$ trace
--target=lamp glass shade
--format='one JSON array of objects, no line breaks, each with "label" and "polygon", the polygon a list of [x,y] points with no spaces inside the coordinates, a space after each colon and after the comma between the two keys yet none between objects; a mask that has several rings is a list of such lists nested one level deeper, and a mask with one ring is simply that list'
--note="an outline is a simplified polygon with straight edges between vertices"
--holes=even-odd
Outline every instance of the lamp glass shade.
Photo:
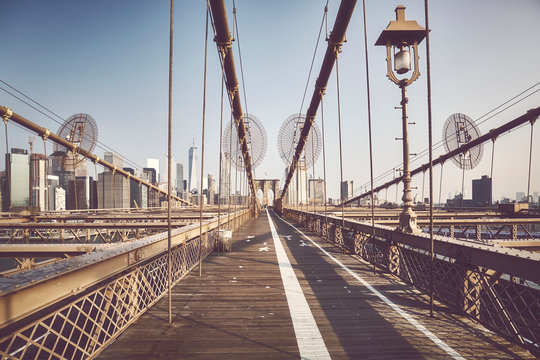
[{"label": "lamp glass shade", "polygon": [[394,55],[394,65],[395,71],[399,74],[404,74],[411,70],[411,58],[409,49],[406,47],[402,47],[399,52]]}]

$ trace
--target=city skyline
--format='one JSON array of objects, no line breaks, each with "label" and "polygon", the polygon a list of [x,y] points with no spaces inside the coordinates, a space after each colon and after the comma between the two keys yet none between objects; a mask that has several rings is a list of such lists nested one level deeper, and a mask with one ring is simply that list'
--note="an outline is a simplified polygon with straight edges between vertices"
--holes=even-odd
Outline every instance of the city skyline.
[{"label": "city skyline", "polygon": [[[100,129],[100,141],[137,164],[144,164],[146,158],[157,158],[165,165],[166,107],[168,36],[168,7],[164,4],[133,4],[127,8],[114,4],[60,2],[55,6],[47,6],[36,1],[4,2],[1,9],[15,21],[31,21],[28,29],[6,28],[5,40],[15,56],[5,59],[2,87],[29,102],[5,84],[9,84],[65,118],[84,110],[94,117]],[[527,34],[540,32],[535,16],[540,13],[540,3],[530,0],[520,0],[515,7],[499,1],[433,3],[430,9],[433,93],[434,143],[440,143],[443,123],[454,112],[466,113],[479,122],[483,134],[538,105],[539,95],[533,87],[526,99],[489,120],[483,115],[539,81],[530,75],[540,50],[529,46]],[[269,136],[267,156],[255,171],[255,178],[283,178],[283,166],[276,151],[277,129],[288,116],[299,111],[306,80],[325,2],[300,1],[291,4],[279,1],[270,5],[257,2],[237,2],[237,18],[242,49],[249,112],[261,119]],[[179,162],[189,164],[185,149],[193,140],[201,146],[202,88],[205,8],[202,4],[185,4],[185,11],[176,12],[175,43],[173,123],[173,153],[180,154]],[[358,188],[369,182],[362,19],[361,8],[357,5],[339,60],[344,164],[343,181],[353,181]],[[399,113],[393,108],[399,104],[399,89],[385,78],[384,50],[372,46],[378,35],[394,17],[394,9],[398,2],[367,2],[368,36],[374,143],[374,176],[398,167],[401,161]],[[527,173],[530,125],[496,140],[493,176],[493,199],[512,198],[518,192],[527,190]],[[220,67],[214,44],[209,40],[205,173],[219,174]],[[333,71],[325,99],[325,113],[327,150],[328,196],[338,199],[340,186],[337,124],[336,75]],[[411,152],[419,153],[427,147],[425,44],[420,44],[421,77],[409,89],[410,120],[418,125],[411,127]],[[54,132],[58,125],[7,93],[0,91],[0,103]],[[482,161],[477,168],[465,174],[465,193],[471,193],[471,180],[490,174],[491,144],[486,144]],[[461,189],[461,172],[450,163],[444,165],[442,196]],[[8,124],[10,147],[25,148],[29,133]],[[423,24],[423,1],[406,1],[406,17]],[[535,166],[538,150],[534,146],[531,192],[538,191],[540,172]],[[338,3],[330,2],[328,13],[329,29],[333,23]],[[441,168],[437,167],[434,174],[435,202],[439,191]],[[415,176],[413,194],[421,196],[422,176]],[[313,66],[315,74],[322,57],[324,34]],[[264,46],[259,40],[273,27],[279,28]],[[321,156],[315,166],[314,177],[322,175]],[[282,41],[291,33],[299,40],[289,44]],[[140,41],[149,46],[147,53],[140,53]],[[424,157],[411,163],[413,168],[428,160]],[[301,28],[294,24],[299,15],[305,20]],[[228,16],[232,21],[232,3],[227,1]],[[266,96],[267,87],[280,90]],[[540,133],[535,131],[533,143],[540,141]],[[313,75],[306,94],[312,94]],[[267,53],[270,46],[283,51]],[[227,105],[223,119],[229,119]],[[6,145],[2,135],[0,149]],[[140,79],[132,80],[135,71]],[[41,147],[37,141],[34,153]],[[92,19],[100,19],[99,27]],[[458,17],[460,26],[454,26]]]}]

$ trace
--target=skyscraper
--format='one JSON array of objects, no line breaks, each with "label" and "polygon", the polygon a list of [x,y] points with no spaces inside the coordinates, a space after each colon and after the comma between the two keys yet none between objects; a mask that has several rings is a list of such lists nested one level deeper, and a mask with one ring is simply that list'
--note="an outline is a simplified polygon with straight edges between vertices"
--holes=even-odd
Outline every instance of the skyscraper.
[{"label": "skyscraper", "polygon": [[[177,168],[175,164],[174,153],[171,157],[171,194],[175,196],[177,189],[177,174],[176,172]],[[168,166],[166,166],[165,169],[164,179],[162,179],[162,182],[168,182]],[[165,160],[165,164],[167,164],[168,160]]]},{"label": "skyscraper", "polygon": [[159,166],[159,159],[153,159],[149,158],[148,160],[147,158],[147,167],[145,168],[151,168],[155,169],[155,176],[156,174],[155,181],[153,182],[158,182],[160,181]]},{"label": "skyscraper", "polygon": [[30,205],[29,201],[30,199],[30,158],[27,151],[23,149],[12,148],[10,153],[6,154],[6,159],[7,181],[8,189],[7,193],[8,197],[8,208],[15,207],[25,207]]},{"label": "skyscraper", "polygon": [[177,163],[176,166],[176,183],[177,193],[179,197],[183,197],[184,188],[183,165],[182,163]]},{"label": "skyscraper", "polygon": [[198,151],[193,142],[193,146],[189,148],[189,157],[188,180],[188,192],[197,193],[199,192],[198,178],[197,173],[197,165],[199,157],[198,156]]},{"label": "skyscraper", "polygon": [[230,191],[229,180],[229,162],[230,154],[222,151],[221,156],[221,168],[220,185],[217,190],[220,194],[220,200],[222,204],[227,203]]},{"label": "skyscraper", "polygon": [[353,181],[343,181],[341,184],[341,201],[345,201],[352,198],[354,196],[353,191],[354,193]]},{"label": "skyscraper", "polygon": [[207,202],[210,206],[214,204],[214,197],[216,190],[215,178],[213,174],[208,174],[207,179]]},{"label": "skyscraper", "polygon": [[481,179],[476,179],[472,180],[472,198],[473,206],[482,206],[491,205],[492,201],[492,179],[486,175],[482,175]]},{"label": "skyscraper", "polygon": [[41,212],[47,210],[47,190],[46,167],[46,156],[43,154],[32,153],[30,156],[30,172],[31,194],[31,205],[39,207]]},{"label": "skyscraper", "polygon": [[[117,154],[113,152],[104,152],[104,161],[108,162],[113,165],[117,167],[118,169],[122,169],[123,165],[123,161],[122,157]],[[105,171],[111,171],[110,169],[106,168],[105,167]]]},{"label": "skyscraper", "polygon": [[324,180],[319,178],[315,179],[311,178],[313,179],[309,179],[309,200],[310,202],[314,202],[317,204],[323,204],[324,202]]}]

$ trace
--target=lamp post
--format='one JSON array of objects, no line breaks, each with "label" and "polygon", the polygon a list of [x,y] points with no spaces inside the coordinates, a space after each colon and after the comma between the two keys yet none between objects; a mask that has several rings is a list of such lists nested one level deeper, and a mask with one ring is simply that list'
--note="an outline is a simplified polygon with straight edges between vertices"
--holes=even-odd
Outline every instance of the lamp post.
[{"label": "lamp post", "polygon": [[[405,20],[405,7],[402,5],[398,5],[395,10],[396,14],[396,20],[391,21],[385,30],[383,30],[375,44],[377,46],[386,46],[387,54],[386,58],[387,64],[387,76],[390,80],[401,88],[401,93],[402,97],[401,104],[402,113],[403,143],[403,180],[404,186],[402,199],[404,203],[402,212],[399,218],[399,225],[398,230],[407,233],[417,234],[422,232],[416,222],[416,215],[412,209],[413,199],[410,186],[411,180],[409,162],[408,125],[407,105],[408,101],[406,87],[416,80],[419,76],[418,58],[418,45],[424,38],[426,34],[426,30],[413,20]],[[410,78],[399,78],[395,75],[403,75],[411,71],[411,46],[413,50],[413,57],[414,63],[413,72]],[[392,68],[392,53],[394,66]]]}]

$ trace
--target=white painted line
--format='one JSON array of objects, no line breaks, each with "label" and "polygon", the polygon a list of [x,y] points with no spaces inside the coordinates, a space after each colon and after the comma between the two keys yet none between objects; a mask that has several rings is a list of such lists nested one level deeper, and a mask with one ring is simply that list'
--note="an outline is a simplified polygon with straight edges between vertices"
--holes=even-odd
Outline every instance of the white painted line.
[{"label": "white painted line", "polygon": [[392,302],[384,295],[374,288],[340,261],[334,257],[308,236],[289,222],[281,218],[285,223],[292,227],[308,240],[316,246],[327,256],[356,279],[388,305],[426,336],[453,358],[462,360],[466,359],[464,358],[452,348],[440,339],[416,320],[403,310]]},{"label": "white painted line", "polygon": [[285,251],[270,215],[267,209],[267,215],[274,243],[277,258],[282,279],[295,333],[300,354],[302,359],[331,359],[318,327],[291,264]]}]

